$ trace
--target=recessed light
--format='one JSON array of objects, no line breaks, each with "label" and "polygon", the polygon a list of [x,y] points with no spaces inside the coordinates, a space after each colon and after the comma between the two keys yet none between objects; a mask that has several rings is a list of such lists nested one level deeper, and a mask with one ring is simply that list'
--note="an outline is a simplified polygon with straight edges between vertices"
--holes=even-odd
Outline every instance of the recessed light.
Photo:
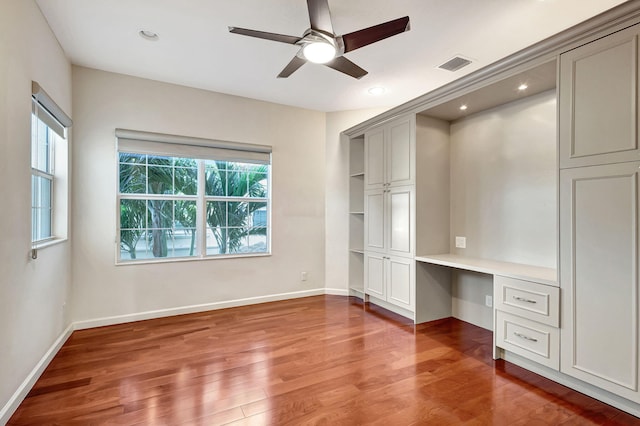
[{"label": "recessed light", "polygon": [[159,38],[158,34],[152,31],[146,30],[139,30],[139,35],[146,40],[153,41],[157,41]]},{"label": "recessed light", "polygon": [[519,91],[523,91],[527,89],[528,87],[528,85],[523,83],[524,84],[521,84],[518,88]]},{"label": "recessed light", "polygon": [[378,96],[384,94],[386,91],[387,90],[383,87],[378,86],[374,87],[371,87],[368,91],[369,94],[374,96]]},{"label": "recessed light", "polygon": [[464,104],[462,105],[458,108],[462,111],[468,110],[466,109],[468,108],[467,105]]}]

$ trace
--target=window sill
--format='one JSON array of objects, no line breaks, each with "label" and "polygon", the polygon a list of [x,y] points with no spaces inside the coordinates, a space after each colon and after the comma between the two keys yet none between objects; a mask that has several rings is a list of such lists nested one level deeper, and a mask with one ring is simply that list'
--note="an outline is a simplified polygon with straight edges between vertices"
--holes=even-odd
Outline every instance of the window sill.
[{"label": "window sill", "polygon": [[44,241],[35,244],[35,247],[33,247],[33,242],[31,246],[37,250],[40,250],[46,248],[60,244],[68,241],[68,238],[62,238],[54,237],[54,238]]},{"label": "window sill", "polygon": [[115,265],[118,266],[144,265],[151,264],[157,264],[176,263],[200,261],[220,260],[225,259],[237,259],[244,258],[242,259],[261,257],[268,257],[272,255],[270,252],[268,253],[259,253],[216,255],[201,257],[175,258],[162,258],[128,261],[116,260]]}]

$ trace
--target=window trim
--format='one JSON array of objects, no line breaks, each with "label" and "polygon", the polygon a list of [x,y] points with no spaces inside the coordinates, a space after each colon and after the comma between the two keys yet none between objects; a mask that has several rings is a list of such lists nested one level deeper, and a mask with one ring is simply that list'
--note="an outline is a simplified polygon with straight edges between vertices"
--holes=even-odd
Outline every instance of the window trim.
[{"label": "window trim", "polygon": [[[115,266],[197,261],[272,256],[272,199],[271,184],[272,174],[271,160],[272,146],[265,145],[242,143],[131,130],[116,128],[115,133],[116,138],[115,155],[116,177],[115,181],[116,205]],[[121,194],[119,185],[120,153],[131,153],[189,158],[198,161],[198,182],[204,182],[206,170],[205,160],[215,160],[268,165],[267,182],[267,197],[231,197],[209,196],[204,193],[204,188],[199,186],[197,195],[133,194]],[[120,205],[122,199],[155,199],[196,201],[199,213],[196,217],[196,248],[197,254],[192,256],[174,257],[164,257],[129,260],[121,258],[120,232],[121,228]],[[206,237],[208,226],[206,219],[206,204],[210,201],[241,202],[261,202],[267,205],[266,226],[267,251],[263,252],[212,254],[207,254]]]},{"label": "window trim", "polygon": [[[68,184],[64,187],[67,192],[67,196],[63,196],[67,203],[66,209],[59,205],[61,201],[58,195],[58,186],[56,182],[60,176],[55,164],[60,160],[56,151],[63,150],[68,153],[68,145],[69,141],[67,129],[72,126],[72,120],[53,100],[36,81],[32,81],[31,116],[30,150],[32,154],[34,147],[33,118],[45,124],[49,130],[59,137],[52,137],[53,143],[48,147],[49,163],[49,172],[33,167],[33,158],[30,154],[30,178],[39,177],[49,180],[51,188],[50,195],[50,225],[51,229],[50,236],[36,240],[33,239],[34,232],[33,225],[33,196],[33,182],[31,192],[31,231],[30,236],[32,251],[32,258],[37,258],[37,250],[42,248],[51,246],[68,240],[68,222],[62,229],[57,224],[57,216],[62,208],[66,215],[64,220],[68,221]],[[68,177],[68,156],[63,163],[67,169],[63,174]],[[56,146],[61,143],[68,144],[64,147]]]}]

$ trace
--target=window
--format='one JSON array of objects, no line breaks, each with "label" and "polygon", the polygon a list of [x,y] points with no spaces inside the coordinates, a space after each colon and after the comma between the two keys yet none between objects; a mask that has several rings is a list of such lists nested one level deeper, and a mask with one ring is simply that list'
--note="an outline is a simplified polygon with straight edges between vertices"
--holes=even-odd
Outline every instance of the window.
[{"label": "window", "polygon": [[31,165],[32,233],[31,240],[34,249],[49,241],[66,238],[67,224],[67,185],[66,181],[67,173],[67,159],[66,128],[71,125],[71,121],[65,113],[59,108],[37,83],[33,81],[32,88],[31,151]]},{"label": "window", "polygon": [[250,256],[270,253],[270,231],[269,227],[270,207],[269,183],[270,179],[270,147],[155,134],[117,129],[118,139],[118,261],[124,263],[155,260],[182,259],[197,259],[230,256]]}]

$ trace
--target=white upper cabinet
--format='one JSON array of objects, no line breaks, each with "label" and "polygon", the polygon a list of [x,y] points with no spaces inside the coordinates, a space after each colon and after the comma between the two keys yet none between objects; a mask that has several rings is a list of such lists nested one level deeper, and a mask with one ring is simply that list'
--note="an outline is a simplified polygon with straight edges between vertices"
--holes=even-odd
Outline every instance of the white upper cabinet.
[{"label": "white upper cabinet", "polygon": [[385,163],[386,159],[385,128],[379,128],[365,134],[365,181],[366,189],[375,189],[382,188],[386,182]]},{"label": "white upper cabinet", "polygon": [[638,103],[638,40],[639,26],[635,26],[577,48],[561,55],[560,70],[559,114],[560,118],[560,167],[563,168],[640,160],[637,131]]},{"label": "white upper cabinet", "polygon": [[365,189],[379,189],[391,186],[407,185],[415,183],[415,116],[410,116],[392,121],[365,133]]},{"label": "white upper cabinet", "polygon": [[415,126],[413,117],[405,118],[404,119],[392,122],[387,127],[387,138],[388,140],[386,153],[387,157],[387,182],[391,186],[395,186],[411,184],[415,183]]},{"label": "white upper cabinet", "polygon": [[638,238],[639,184],[640,161],[566,169],[560,172],[560,273],[562,297],[561,364],[562,372],[636,402],[640,402],[639,375],[640,360],[639,321],[639,242]]}]

